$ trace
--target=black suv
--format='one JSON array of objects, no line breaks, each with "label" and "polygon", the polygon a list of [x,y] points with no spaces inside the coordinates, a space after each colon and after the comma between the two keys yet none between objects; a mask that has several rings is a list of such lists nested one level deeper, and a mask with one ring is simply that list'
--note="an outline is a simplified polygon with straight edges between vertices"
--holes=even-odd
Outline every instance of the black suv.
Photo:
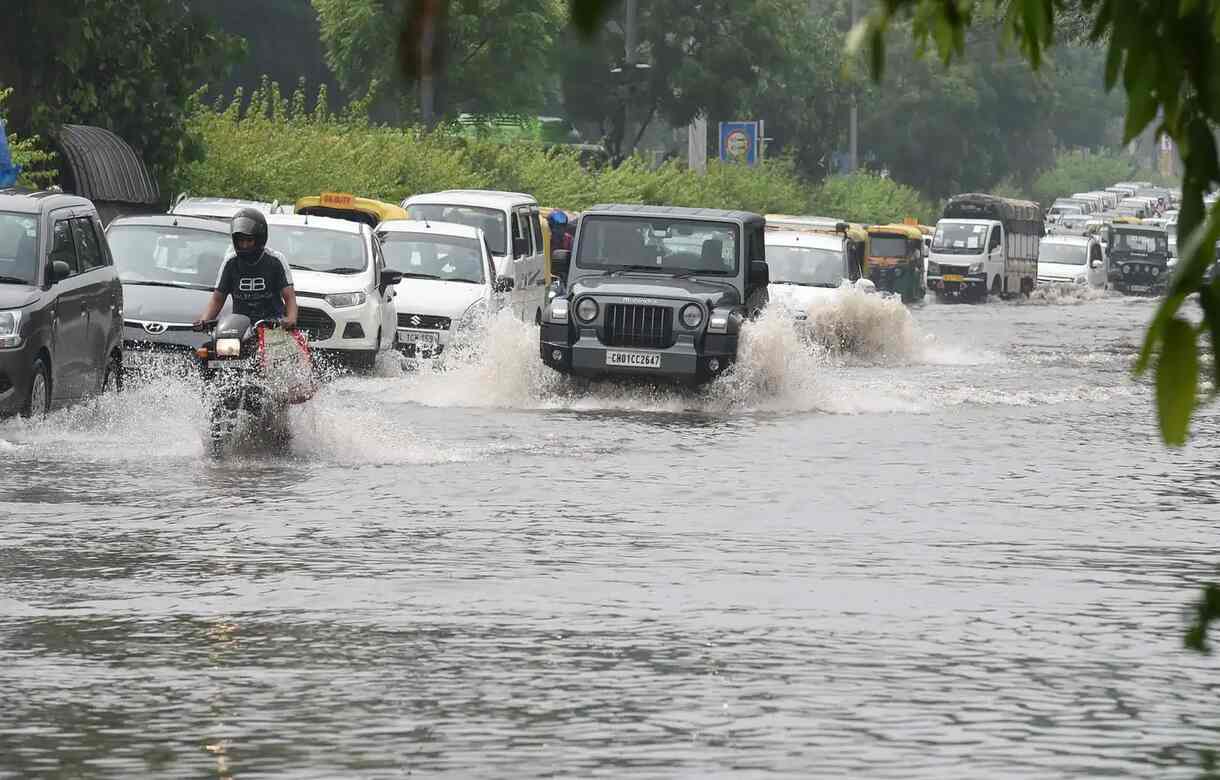
[{"label": "black suv", "polygon": [[42,414],[51,408],[121,385],[122,355],[122,290],[96,208],[89,200],[59,192],[36,192],[5,188],[0,191],[0,413]]}]

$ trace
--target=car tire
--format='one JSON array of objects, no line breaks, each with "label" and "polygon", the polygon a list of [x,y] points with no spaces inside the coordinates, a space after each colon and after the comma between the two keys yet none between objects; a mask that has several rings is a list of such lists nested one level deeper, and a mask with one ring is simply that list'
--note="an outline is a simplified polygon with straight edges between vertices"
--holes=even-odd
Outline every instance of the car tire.
[{"label": "car tire", "polygon": [[372,372],[375,366],[382,338],[382,331],[379,329],[376,340],[377,346],[371,350],[362,350],[353,353],[351,362],[354,369],[362,373],[368,373]]},{"label": "car tire", "polygon": [[21,412],[22,416],[28,418],[36,416],[43,417],[49,412],[51,405],[51,377],[50,372],[43,357],[35,358],[31,371],[30,383],[27,389],[26,399]]},{"label": "car tire", "polygon": [[121,357],[117,354],[111,354],[104,371],[101,389],[103,394],[112,390],[115,392],[122,393],[124,385],[124,371]]}]

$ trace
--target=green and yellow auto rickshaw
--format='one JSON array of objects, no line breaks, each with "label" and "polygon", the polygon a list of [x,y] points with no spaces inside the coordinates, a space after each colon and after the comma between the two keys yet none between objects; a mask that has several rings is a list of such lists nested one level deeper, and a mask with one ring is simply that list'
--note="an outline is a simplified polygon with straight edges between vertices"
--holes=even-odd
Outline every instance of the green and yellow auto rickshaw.
[{"label": "green and yellow auto rickshaw", "polygon": [[901,224],[872,225],[867,228],[867,276],[879,291],[898,293],[905,304],[922,300],[926,294],[924,234],[917,225]]}]

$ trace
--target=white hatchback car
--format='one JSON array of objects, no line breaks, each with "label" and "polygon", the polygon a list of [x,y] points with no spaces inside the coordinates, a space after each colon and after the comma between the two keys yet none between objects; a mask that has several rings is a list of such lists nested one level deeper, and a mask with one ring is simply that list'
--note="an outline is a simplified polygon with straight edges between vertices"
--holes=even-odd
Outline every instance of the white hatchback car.
[{"label": "white hatchback car", "polygon": [[475,327],[506,304],[506,294],[513,289],[513,278],[497,276],[494,260],[482,230],[462,224],[411,220],[392,220],[380,224],[377,230],[388,268],[402,274],[397,300],[397,331],[400,348],[407,357],[432,358],[438,357],[463,329]]},{"label": "white hatchback car", "polygon": [[269,234],[268,247],[284,255],[292,271],[298,306],[298,327],[307,334],[312,349],[344,358],[359,368],[370,369],[380,351],[392,349],[396,343],[395,286],[399,278],[395,272],[387,270],[379,241],[369,226],[347,220],[301,215],[268,215]]}]

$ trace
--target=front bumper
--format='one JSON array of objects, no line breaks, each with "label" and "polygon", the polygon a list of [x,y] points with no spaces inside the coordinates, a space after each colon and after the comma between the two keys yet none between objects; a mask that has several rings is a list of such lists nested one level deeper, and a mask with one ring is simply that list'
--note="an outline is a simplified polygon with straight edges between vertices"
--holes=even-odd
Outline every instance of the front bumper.
[{"label": "front bumper", "polygon": [[956,295],[980,293],[987,290],[987,279],[985,271],[975,274],[950,274],[944,273],[937,275],[929,275],[927,280],[928,288],[942,295]]},{"label": "front bumper", "polygon": [[30,383],[33,358],[23,346],[18,348],[0,350],[0,414],[12,414],[20,412],[25,403]]},{"label": "front bumper", "polygon": [[[662,349],[608,347],[600,342],[593,328],[571,329],[565,324],[542,323],[540,339],[540,357],[547,366],[562,373],[591,378],[621,376],[635,376],[697,384],[708,381],[728,370],[736,359],[739,337],[735,334],[704,334],[698,338],[691,334],[680,334],[673,346]],[[613,365],[608,362],[608,353],[630,356],[640,356],[641,360],[658,361],[655,366]],[[576,341],[572,342],[572,330],[577,330]]]},{"label": "front bumper", "polygon": [[321,298],[298,296],[298,329],[305,333],[311,349],[334,351],[374,351],[380,348],[378,337],[381,327],[381,312],[376,301],[370,300],[359,306],[333,308]]},{"label": "front bumper", "polygon": [[1113,265],[1108,275],[1110,286],[1118,291],[1126,293],[1155,293],[1163,291],[1167,286],[1170,275],[1166,268],[1145,263],[1134,262]]}]

